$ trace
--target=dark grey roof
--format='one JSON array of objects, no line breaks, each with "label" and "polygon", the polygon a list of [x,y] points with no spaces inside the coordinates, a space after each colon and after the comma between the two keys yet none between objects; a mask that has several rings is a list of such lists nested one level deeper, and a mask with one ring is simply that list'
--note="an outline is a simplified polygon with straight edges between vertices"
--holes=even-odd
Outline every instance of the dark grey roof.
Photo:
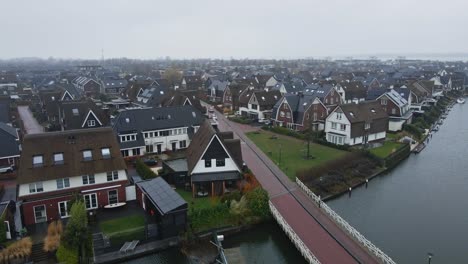
[{"label": "dark grey roof", "polygon": [[102,81],[104,89],[105,88],[124,88],[126,87],[128,83],[126,79],[103,79]]},{"label": "dark grey roof", "polygon": [[203,115],[195,108],[189,104],[184,106],[165,107],[157,108],[134,109],[123,111],[115,118],[113,125],[114,130],[118,133],[123,134],[132,132],[136,133],[144,131],[156,130],[183,127],[199,126],[204,119]]},{"label": "dark grey roof", "polygon": [[17,139],[17,134],[15,129],[5,124],[0,122],[0,157],[5,157],[16,156],[20,154],[19,147],[19,142],[15,139]]},{"label": "dark grey roof", "polygon": [[183,158],[178,159],[168,160],[167,160],[163,162],[166,165],[170,168],[175,172],[187,172],[188,170],[187,159]]},{"label": "dark grey roof", "polygon": [[138,182],[135,184],[144,191],[153,204],[159,211],[163,215],[182,206],[187,205],[186,201],[176,192],[172,188],[162,177],[158,177],[151,180]]},{"label": "dark grey roof", "polygon": [[386,92],[387,90],[384,88],[380,88],[376,89],[370,89],[367,93],[366,99],[367,101],[371,101],[376,99]]},{"label": "dark grey roof", "polygon": [[9,108],[9,102],[7,101],[0,101],[0,122],[6,123],[10,123]]},{"label": "dark grey roof", "polygon": [[199,182],[214,181],[231,180],[235,180],[240,178],[239,172],[235,171],[229,171],[227,172],[206,173],[200,174],[192,174],[191,178],[192,182]]}]

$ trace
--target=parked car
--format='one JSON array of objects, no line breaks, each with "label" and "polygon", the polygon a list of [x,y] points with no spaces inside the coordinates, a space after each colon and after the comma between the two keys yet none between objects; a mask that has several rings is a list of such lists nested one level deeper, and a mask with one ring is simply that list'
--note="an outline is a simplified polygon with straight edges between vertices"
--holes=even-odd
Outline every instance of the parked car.
[{"label": "parked car", "polygon": [[1,166],[0,169],[0,173],[9,173],[14,171],[14,167],[13,165],[10,165],[6,166]]},{"label": "parked car", "polygon": [[[147,165],[148,166],[156,166],[158,164],[157,159],[153,158],[142,158],[143,163]],[[136,167],[136,163],[137,159],[134,159],[132,162],[133,167]]]},{"label": "parked car", "polygon": [[259,123],[264,123],[265,125],[269,125],[270,124],[270,120],[269,119],[261,118],[259,119],[258,120]]}]

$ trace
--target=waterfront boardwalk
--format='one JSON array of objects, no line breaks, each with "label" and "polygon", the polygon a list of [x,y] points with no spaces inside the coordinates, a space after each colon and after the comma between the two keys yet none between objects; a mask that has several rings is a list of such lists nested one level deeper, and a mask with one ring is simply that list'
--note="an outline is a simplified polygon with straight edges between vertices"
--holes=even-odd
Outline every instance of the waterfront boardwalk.
[{"label": "waterfront boardwalk", "polygon": [[245,135],[246,132],[254,131],[259,129],[250,126],[234,123],[228,120],[222,115],[217,113],[219,123],[218,128],[222,131],[232,131],[242,142],[242,150],[243,158],[245,162],[255,175],[263,187],[269,194],[271,202],[284,220],[288,224],[304,245],[315,257],[320,263],[380,263],[380,261],[366,250],[343,230],[325,213],[293,182],[259,149]]}]

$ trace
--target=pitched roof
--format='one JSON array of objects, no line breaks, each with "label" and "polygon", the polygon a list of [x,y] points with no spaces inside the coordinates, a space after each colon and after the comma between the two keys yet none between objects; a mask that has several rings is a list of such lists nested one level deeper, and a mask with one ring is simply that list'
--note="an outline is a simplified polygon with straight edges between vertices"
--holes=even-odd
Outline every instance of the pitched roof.
[{"label": "pitched roof", "polygon": [[62,101],[59,105],[61,116],[64,120],[64,124],[65,130],[80,129],[84,126],[83,125],[91,111],[103,126],[109,125],[109,119],[103,111],[99,108],[91,101]]},{"label": "pitched roof", "polygon": [[19,147],[19,143],[17,140],[18,138],[16,129],[1,122],[0,123],[0,157],[2,157],[19,156],[20,152]]},{"label": "pitched roof", "polygon": [[[126,169],[126,165],[121,155],[119,146],[111,128],[101,128],[74,130],[25,135],[22,147],[21,164],[18,175],[17,182],[21,184],[43,181],[90,174],[100,173],[117,170],[122,170]],[[53,157],[54,153],[63,153],[64,159],[64,164],[60,165],[54,165]],[[43,155],[43,167],[33,167],[33,155]],[[82,150],[92,150],[93,161],[83,161]],[[101,148],[110,148],[111,158],[107,159],[102,159]]]},{"label": "pitched roof", "polygon": [[143,190],[161,215],[164,215],[170,212],[183,206],[187,207],[187,203],[162,177],[158,177],[150,180],[137,182],[136,185]]},{"label": "pitched roof", "polygon": [[180,127],[191,127],[200,125],[204,119],[203,115],[191,105],[184,106],[165,107],[157,108],[134,109],[122,111],[115,119],[113,122],[113,128],[118,133],[126,133],[175,128]]},{"label": "pitched roof", "polygon": [[346,116],[351,123],[364,122],[368,122],[375,119],[385,118],[389,116],[387,114],[384,110],[378,101],[367,101],[357,104],[356,103],[344,104],[339,106]]},{"label": "pitched roof", "polygon": [[186,153],[187,157],[187,162],[189,174],[193,170],[208,146],[213,137],[216,133],[210,122],[206,120],[199,128],[197,132],[192,139],[192,141],[189,146]]},{"label": "pitched roof", "polygon": [[274,90],[270,91],[255,91],[254,93],[258,103],[260,106],[269,107],[273,107],[281,98],[281,92],[277,90]]}]

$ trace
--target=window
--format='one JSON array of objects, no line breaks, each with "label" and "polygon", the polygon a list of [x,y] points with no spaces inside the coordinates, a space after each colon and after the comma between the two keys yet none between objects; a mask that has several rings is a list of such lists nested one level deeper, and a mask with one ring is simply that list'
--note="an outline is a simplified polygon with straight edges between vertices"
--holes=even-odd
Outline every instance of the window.
[{"label": "window", "polygon": [[392,115],[395,115],[396,113],[396,109],[394,108],[392,108]]},{"label": "window", "polygon": [[112,191],[108,191],[108,200],[109,204],[114,204],[118,203],[118,191],[116,190],[110,190]]},{"label": "window", "polygon": [[46,209],[45,205],[38,205],[40,206],[35,206],[33,207],[35,219],[35,223],[39,223],[46,222],[47,220]]},{"label": "window", "polygon": [[154,136],[154,132],[150,132],[149,135],[150,138],[153,138]]},{"label": "window", "polygon": [[346,125],[344,124],[340,124],[340,129],[341,131],[345,131],[346,129]]},{"label": "window", "polygon": [[283,104],[283,109],[288,109],[288,106],[285,104]]},{"label": "window", "polygon": [[290,118],[291,117],[290,112],[287,112],[286,115],[287,118]]},{"label": "window", "polygon": [[144,138],[148,138],[149,137],[149,133],[144,132],[146,133],[142,134],[144,135]]},{"label": "window", "polygon": [[92,160],[92,154],[91,150],[84,150],[83,153],[83,160],[88,161]]},{"label": "window", "polygon": [[286,114],[282,111],[280,111],[280,117],[284,117],[285,115]]},{"label": "window", "polygon": [[183,128],[183,134],[187,134],[187,128]]},{"label": "window", "polygon": [[102,157],[105,159],[109,159],[111,157],[110,153],[110,149],[108,148],[102,148],[101,151]]},{"label": "window", "polygon": [[94,127],[96,124],[95,120],[88,120],[87,123],[89,127]]},{"label": "window", "polygon": [[387,99],[383,98],[381,100],[381,105],[387,105]]},{"label": "window", "polygon": [[211,167],[211,159],[206,159],[205,162],[205,168],[207,168]]},{"label": "window", "polygon": [[87,209],[94,209],[98,207],[97,198],[96,192],[91,194],[87,194],[83,195],[85,203],[86,210]]},{"label": "window", "polygon": [[315,111],[313,114],[313,121],[317,121],[317,114]]},{"label": "window", "polygon": [[69,178],[63,178],[61,179],[57,179],[56,181],[57,185],[57,189],[69,188],[70,187],[70,183]]},{"label": "window", "polygon": [[68,201],[62,201],[64,202],[59,202],[58,205],[59,210],[59,214],[61,218],[65,218],[69,216],[69,208],[70,202]]},{"label": "window", "polygon": [[336,113],[336,116],[338,120],[341,120],[342,118],[342,113]]},{"label": "window", "polygon": [[332,129],[336,129],[337,127],[337,123],[333,122],[332,123]]},{"label": "window", "polygon": [[43,165],[43,155],[37,155],[33,156],[33,167],[42,167]]},{"label": "window", "polygon": [[29,189],[30,193],[36,193],[43,192],[43,186],[42,182],[36,182],[38,183],[33,183],[29,184]]},{"label": "window", "polygon": [[365,129],[370,129],[370,123],[365,123]]},{"label": "window", "polygon": [[64,158],[63,153],[55,153],[54,156],[54,164],[57,165],[64,164]]},{"label": "window", "polygon": [[225,165],[225,159],[216,159],[216,167],[224,167]]},{"label": "window", "polygon": [[95,178],[94,174],[89,174],[91,175],[83,175],[82,177],[83,185],[85,185],[94,184],[95,182]]},{"label": "window", "polygon": [[110,171],[112,172],[107,172],[107,181],[111,181],[118,180],[118,171]]},{"label": "window", "polygon": [[129,151],[127,150],[122,150],[121,153],[123,157],[128,157],[129,155]]},{"label": "window", "polygon": [[182,129],[177,129],[177,134],[182,134]]},{"label": "window", "polygon": [[163,130],[165,131],[160,131],[160,136],[169,136],[169,131],[167,130]]},{"label": "window", "polygon": [[186,141],[184,140],[179,142],[180,147],[178,148],[186,148]]},{"label": "window", "polygon": [[255,110],[257,110],[257,108],[258,108],[256,104],[251,104],[251,108]]},{"label": "window", "polygon": [[332,96],[331,98],[330,101],[331,99],[331,104],[335,103],[334,102],[334,98]]}]

